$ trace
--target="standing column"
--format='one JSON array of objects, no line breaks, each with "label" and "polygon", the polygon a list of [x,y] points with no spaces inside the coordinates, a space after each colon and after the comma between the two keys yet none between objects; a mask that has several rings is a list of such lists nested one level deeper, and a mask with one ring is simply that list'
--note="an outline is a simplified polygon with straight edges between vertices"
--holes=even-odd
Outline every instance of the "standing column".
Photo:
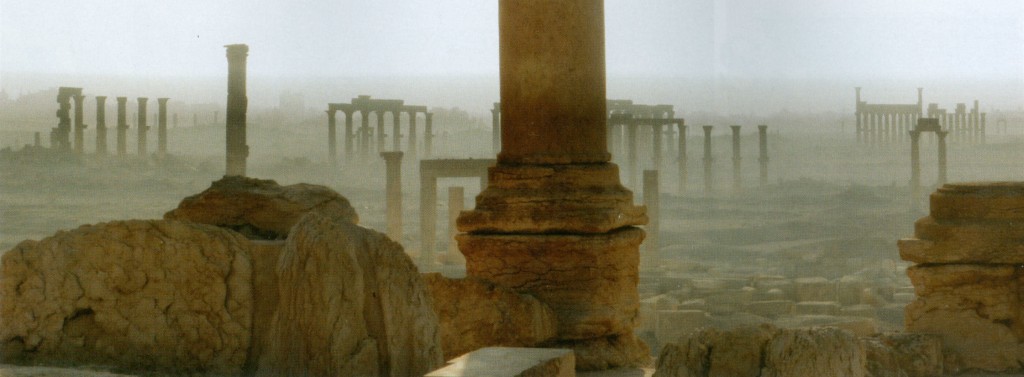
[{"label": "standing column", "polygon": [[105,102],[106,96],[96,96],[96,151],[96,155],[107,155],[107,130],[105,124]]},{"label": "standing column", "polygon": [[408,150],[408,152],[414,162],[418,158],[418,154],[417,145],[418,142],[416,134],[417,132],[417,123],[416,125],[417,111],[408,111],[409,123]]},{"label": "standing column", "polygon": [[137,142],[138,154],[143,157],[145,157],[147,153],[147,133],[149,128],[147,125],[147,120],[146,107],[148,98],[144,97],[138,97],[137,100],[138,105],[137,120]]},{"label": "standing column", "polygon": [[328,152],[329,162],[332,167],[337,165],[337,160],[336,151],[337,147],[336,142],[336,109],[330,108],[324,112],[328,115]]},{"label": "standing column", "polygon": [[938,185],[940,186],[947,183],[947,156],[946,137],[949,131],[938,131],[936,134],[938,138]]},{"label": "standing column", "polygon": [[448,236],[447,240],[448,244],[446,260],[455,260],[459,253],[458,246],[455,237],[458,233],[457,226],[457,218],[464,208],[464,187],[455,186],[448,188]]},{"label": "standing column", "polygon": [[741,134],[740,136],[741,126],[737,125],[730,126],[732,133],[732,144],[733,176],[733,192],[737,193],[741,192],[742,188],[741,165],[741,150],[740,150]]},{"label": "standing column", "polygon": [[629,173],[629,184],[631,188],[636,188],[638,183],[637,181],[638,169],[638,158],[637,133],[638,123],[631,119],[624,122],[624,126],[627,127],[627,161]]},{"label": "standing column", "polygon": [[467,276],[526,293],[551,307],[556,316],[557,334],[549,346],[575,349],[577,369],[600,369],[639,365],[650,357],[633,334],[638,314],[639,246],[645,233],[635,226],[648,222],[642,207],[633,206],[632,193],[619,183],[617,166],[611,164],[607,146],[603,0],[499,0],[501,104],[501,149],[496,166],[489,169],[489,186],[477,197],[475,210],[462,212],[458,220],[458,246],[467,259]]},{"label": "standing column", "polygon": [[921,200],[921,189],[920,184],[921,176],[919,144],[920,134],[922,132],[914,130],[909,132],[911,140],[911,177],[910,181],[911,201],[911,210],[918,211]]},{"label": "standing column", "polygon": [[401,112],[396,110],[392,112],[393,116],[393,142],[392,151],[401,151],[401,129],[400,124]]},{"label": "standing column", "polygon": [[343,110],[345,117],[345,164],[351,164],[353,157],[353,141],[354,136],[353,131],[353,110]]},{"label": "standing column", "polygon": [[369,138],[370,133],[369,122],[369,110],[360,110],[361,120],[359,148],[360,149],[361,161],[364,165],[369,162],[369,148],[370,142]]},{"label": "standing column", "polygon": [[758,125],[759,141],[759,163],[760,167],[759,182],[762,187],[768,184],[768,160],[769,162],[767,143],[767,125]]},{"label": "standing column", "polygon": [[433,113],[427,112],[425,115],[425,124],[424,139],[425,157],[429,158],[432,156],[433,140],[434,136],[433,131],[433,125],[432,121]]},{"label": "standing column", "polygon": [[711,147],[711,135],[713,127],[714,126],[708,125],[703,126],[704,134],[704,156],[703,160],[704,174],[704,192],[705,196],[710,195],[712,190],[712,167],[713,161]]},{"label": "standing column", "polygon": [[492,115],[492,152],[496,154],[499,152],[500,146],[500,107],[500,103],[494,103],[493,106],[495,106],[491,109]]},{"label": "standing column", "polygon": [[380,155],[385,161],[386,169],[386,200],[387,234],[394,242],[402,243],[402,201],[401,178],[401,161],[404,153],[400,151],[394,151],[392,152],[381,152]]},{"label": "standing column", "polygon": [[158,150],[157,154],[160,159],[164,158],[167,153],[167,111],[166,107],[168,98],[158,98]]},{"label": "standing column", "polygon": [[677,162],[678,166],[679,183],[677,189],[677,195],[681,196],[685,194],[688,182],[687,150],[686,145],[686,136],[687,128],[683,120],[677,122],[678,128],[678,146],[677,150],[678,156]]},{"label": "standing column", "polygon": [[127,97],[117,97],[117,152],[118,156],[124,156],[127,152],[126,139],[127,129],[128,129],[126,113]]},{"label": "standing column", "polygon": [[375,129],[376,135],[376,151],[381,152],[385,151],[385,125],[384,118],[385,112],[377,109],[376,113],[376,117],[377,121]]},{"label": "standing column", "polygon": [[644,170],[643,175],[643,202],[646,208],[647,214],[649,221],[645,228],[647,238],[644,242],[644,251],[646,255],[644,259],[647,265],[646,269],[655,269],[660,266],[659,241],[660,223],[659,218],[660,214],[659,183],[659,172],[656,170]]},{"label": "standing column", "polygon": [[246,82],[246,63],[248,52],[248,46],[244,44],[225,45],[227,49],[228,69],[228,88],[226,130],[226,176],[246,176],[246,161],[249,154],[249,148],[247,144],[246,125],[247,105]]},{"label": "standing column", "polygon": [[[72,127],[71,110],[71,105],[70,100],[75,94],[76,88],[61,87],[58,92],[57,100],[59,107],[56,113],[58,120],[58,126],[51,130],[50,140],[51,148],[62,151],[69,151],[72,149],[70,139]],[[80,93],[80,88],[77,92]]]},{"label": "standing column", "polygon": [[73,96],[75,104],[74,133],[75,137],[74,146],[74,150],[76,154],[84,154],[84,131],[86,127],[84,124],[83,110],[85,95],[77,94]]},{"label": "standing column", "polygon": [[652,161],[655,170],[661,170],[662,150],[662,125],[660,120],[654,120],[652,126],[652,134],[653,132],[652,141]]}]

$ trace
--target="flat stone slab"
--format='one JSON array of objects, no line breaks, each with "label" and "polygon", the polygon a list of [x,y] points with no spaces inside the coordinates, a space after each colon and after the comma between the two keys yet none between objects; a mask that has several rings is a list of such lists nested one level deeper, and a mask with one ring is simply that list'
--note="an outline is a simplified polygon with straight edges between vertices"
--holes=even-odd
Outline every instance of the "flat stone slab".
[{"label": "flat stone slab", "polygon": [[429,373],[424,377],[571,377],[575,376],[575,360],[574,353],[568,349],[522,348],[505,347],[486,347],[463,355],[451,360],[447,366]]}]

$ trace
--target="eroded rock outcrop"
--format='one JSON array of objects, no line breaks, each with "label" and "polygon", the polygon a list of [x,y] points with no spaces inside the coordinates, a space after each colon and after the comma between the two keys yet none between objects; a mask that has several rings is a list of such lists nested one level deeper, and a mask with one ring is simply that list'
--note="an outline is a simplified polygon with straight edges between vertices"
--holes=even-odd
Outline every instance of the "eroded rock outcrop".
[{"label": "eroded rock outcrop", "polygon": [[432,299],[434,310],[439,319],[441,340],[444,358],[448,360],[474,350],[490,346],[523,347],[534,347],[555,337],[557,326],[554,312],[534,297],[471,278],[461,279],[447,278],[437,273],[422,275]]},{"label": "eroded rock outcrop", "polygon": [[300,220],[289,236],[277,266],[280,302],[267,337],[267,347],[260,359],[257,376],[297,375],[312,376],[359,375],[407,376],[422,375],[443,363],[437,320],[424,284],[412,262],[399,245],[380,233],[343,221],[337,221],[312,212]]},{"label": "eroded rock outcrop", "polygon": [[305,213],[315,212],[327,218],[345,222],[358,223],[358,216],[346,198],[324,186],[308,184],[297,184],[281,186],[272,180],[263,180],[238,176],[226,176],[220,180],[213,182],[211,187],[196,195],[190,196],[182,200],[177,208],[164,214],[164,218],[170,220],[180,220],[219,226],[235,230],[253,239],[285,239],[290,230]]},{"label": "eroded rock outcrop", "polygon": [[1024,314],[1020,309],[1024,295],[1024,210],[1024,182],[998,182],[994,183],[961,183],[945,185],[931,195],[931,214],[916,221],[914,238],[900,240],[898,244],[902,259],[918,263],[907,270],[915,289],[916,299],[906,307],[905,324],[908,332],[937,334],[942,337],[947,371],[973,369],[994,372],[1020,371],[1024,362]]},{"label": "eroded rock outcrop", "polygon": [[148,221],[134,220],[87,225],[70,231],[62,231],[40,241],[25,241],[3,255],[0,282],[0,339],[3,343],[3,360],[31,363],[112,365],[122,368],[177,372],[237,373],[245,362],[250,345],[253,298],[249,241],[237,233],[206,225],[157,220]]}]

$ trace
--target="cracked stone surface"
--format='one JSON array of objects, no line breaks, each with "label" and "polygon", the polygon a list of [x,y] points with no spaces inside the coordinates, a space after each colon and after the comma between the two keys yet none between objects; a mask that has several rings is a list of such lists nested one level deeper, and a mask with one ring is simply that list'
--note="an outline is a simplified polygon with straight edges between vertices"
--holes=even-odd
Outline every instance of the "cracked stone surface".
[{"label": "cracked stone surface", "polygon": [[263,180],[238,176],[228,176],[212,183],[211,187],[198,194],[184,198],[177,208],[164,214],[164,218],[170,220],[180,220],[213,225],[228,228],[242,233],[252,239],[285,239],[293,225],[306,213],[315,212],[323,216],[345,222],[358,223],[358,216],[346,198],[324,186],[300,183],[282,187],[272,180]]},{"label": "cracked stone surface", "polygon": [[37,241],[24,241],[3,255],[0,282],[0,339],[3,343],[2,356],[6,362],[95,364],[173,372],[237,373],[245,362],[250,345],[253,304],[250,242],[240,234],[207,225],[161,220],[133,220],[87,225]]}]

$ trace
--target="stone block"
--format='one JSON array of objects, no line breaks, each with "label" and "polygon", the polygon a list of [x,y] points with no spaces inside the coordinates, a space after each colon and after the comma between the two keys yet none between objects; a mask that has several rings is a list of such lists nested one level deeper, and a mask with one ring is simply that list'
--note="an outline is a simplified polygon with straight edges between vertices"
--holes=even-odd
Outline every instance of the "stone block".
[{"label": "stone block", "polygon": [[450,361],[446,366],[428,373],[424,377],[467,377],[482,376],[505,377],[570,377],[575,376],[575,358],[572,350],[564,349],[520,348],[500,347],[486,347],[460,356]]}]

